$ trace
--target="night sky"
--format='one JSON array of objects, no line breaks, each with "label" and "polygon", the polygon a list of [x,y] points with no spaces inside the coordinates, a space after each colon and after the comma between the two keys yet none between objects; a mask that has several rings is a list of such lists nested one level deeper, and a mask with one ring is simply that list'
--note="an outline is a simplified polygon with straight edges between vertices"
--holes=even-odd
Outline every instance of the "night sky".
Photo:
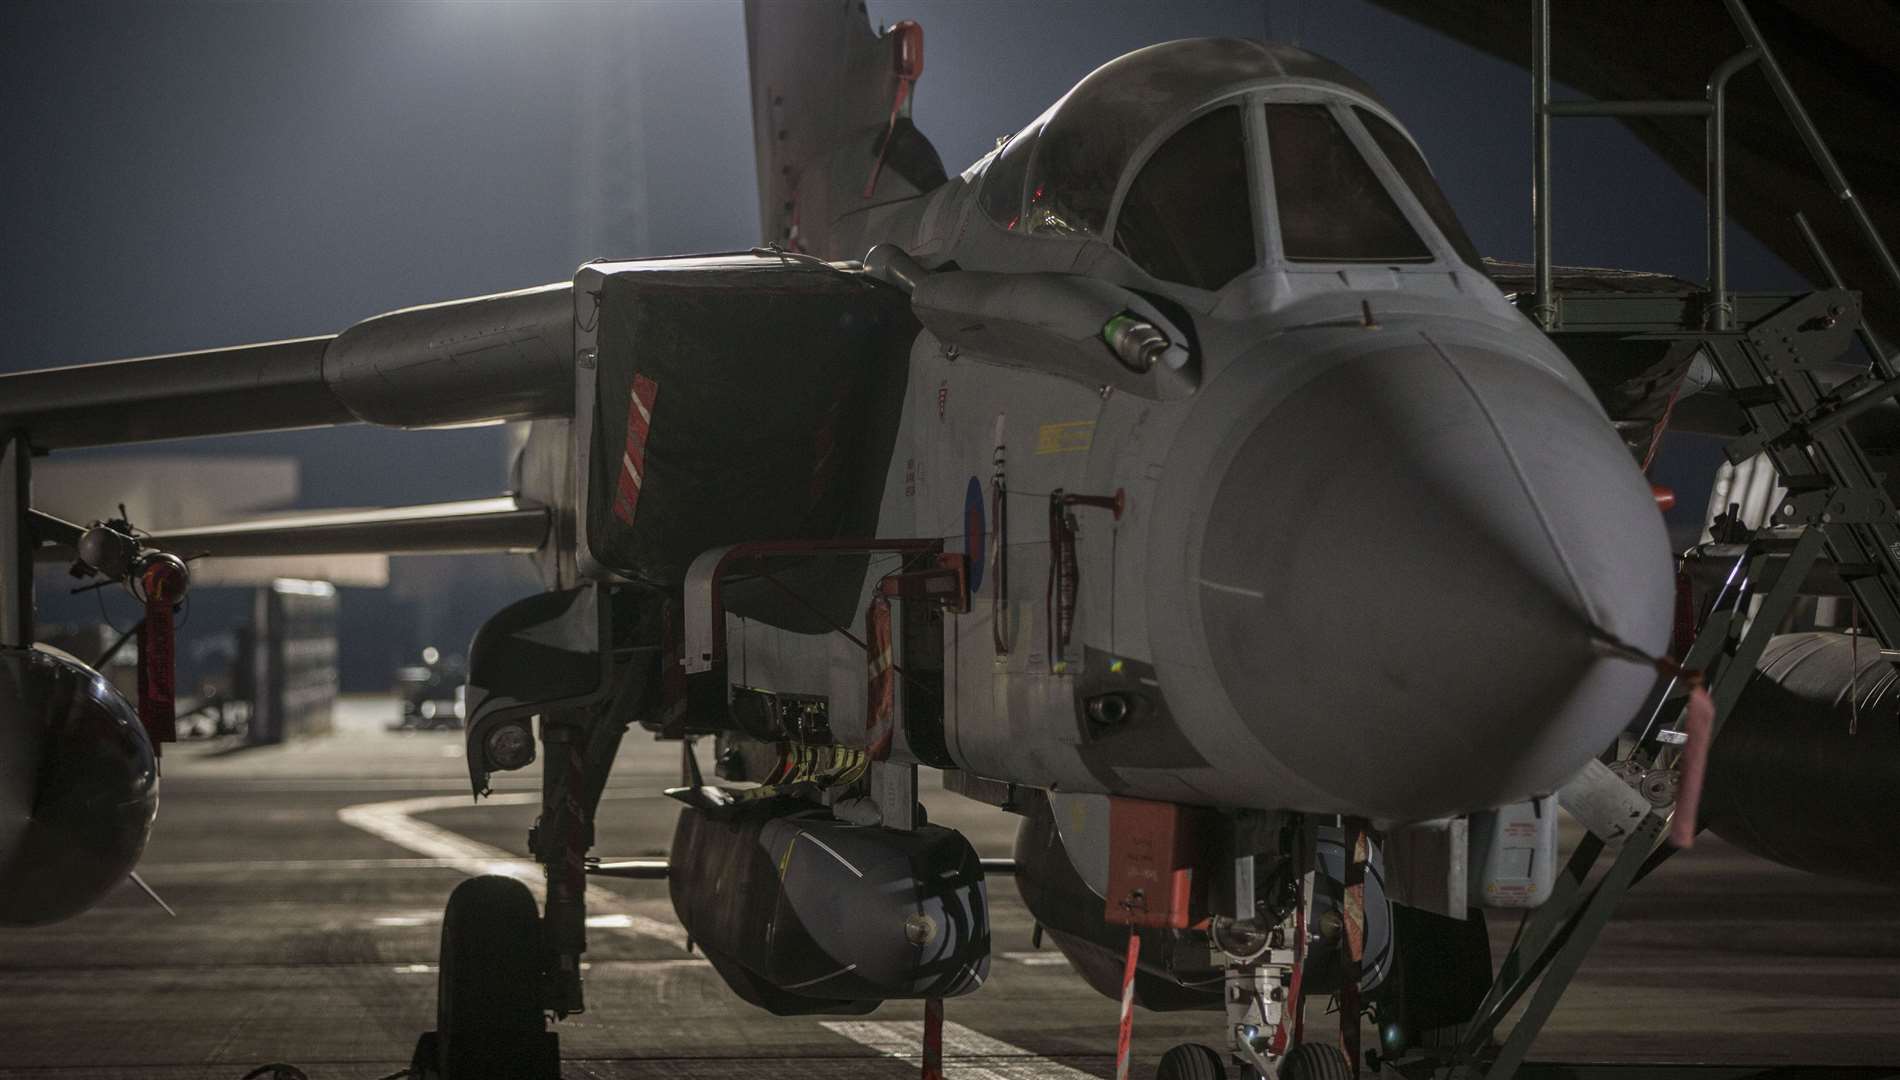
[{"label": "night sky", "polygon": [[[742,13],[737,0],[650,0],[626,4],[536,2],[324,3],[13,3],[0,8],[0,212],[5,218],[0,370],[8,371],[327,332],[392,308],[564,279],[586,258],[748,247],[758,238]],[[955,173],[1101,63],[1152,41],[1199,35],[1275,36],[1331,57],[1367,80],[1417,137],[1482,252],[1507,259],[1529,256],[1529,82],[1526,73],[1358,0],[1318,3],[1203,0],[873,0],[874,21],[915,18],[925,26],[926,64],[913,115]],[[1610,120],[1558,124],[1555,248],[1558,261],[1703,275],[1701,197]],[[200,441],[166,449],[300,457],[305,506],[382,505],[491,495],[504,488],[504,433],[498,428],[414,434],[359,427]],[[467,563],[470,602],[438,614],[430,634],[464,640],[499,588],[531,588],[486,558]],[[1736,289],[1781,287],[1799,279],[1737,228],[1730,271]],[[383,634],[376,658],[416,645],[414,621],[358,618],[356,633]],[[1691,481],[1710,461],[1708,448],[1675,452],[1669,466]],[[351,594],[345,604],[370,613],[379,601]]]}]

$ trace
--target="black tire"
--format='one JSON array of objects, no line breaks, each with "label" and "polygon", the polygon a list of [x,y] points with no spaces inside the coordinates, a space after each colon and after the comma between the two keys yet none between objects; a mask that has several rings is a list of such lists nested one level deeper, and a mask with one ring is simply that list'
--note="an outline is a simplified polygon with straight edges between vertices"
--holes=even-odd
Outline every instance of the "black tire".
[{"label": "black tire", "polygon": [[1226,1080],[1226,1068],[1223,1055],[1211,1048],[1200,1044],[1180,1044],[1168,1050],[1161,1058],[1157,1068],[1156,1080]]},{"label": "black tire", "polygon": [[[447,902],[441,936],[437,1036],[440,1075],[446,1080],[482,1080],[549,1075],[551,1064],[545,1061],[549,1043],[541,1005],[543,952],[541,926],[535,899],[523,883],[507,876],[489,875],[468,879],[455,888]],[[558,1072],[558,1053],[551,1069]]]},{"label": "black tire", "polygon": [[1339,1047],[1326,1043],[1307,1042],[1293,1048],[1284,1058],[1279,1074],[1280,1080],[1352,1080],[1353,1074],[1344,1053]]}]

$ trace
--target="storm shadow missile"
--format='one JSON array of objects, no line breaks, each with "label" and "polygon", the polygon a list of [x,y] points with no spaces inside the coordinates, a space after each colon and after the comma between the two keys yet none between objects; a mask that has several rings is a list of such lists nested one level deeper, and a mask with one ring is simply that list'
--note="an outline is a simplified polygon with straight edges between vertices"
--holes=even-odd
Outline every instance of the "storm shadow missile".
[{"label": "storm shadow missile", "polygon": [[680,921],[723,979],[742,999],[778,1015],[867,1014],[885,1000],[958,996],[976,990],[988,975],[990,940],[988,902],[981,862],[961,833],[932,824],[905,831],[849,823],[784,801],[764,801],[720,810],[682,809],[671,850],[692,856],[676,860],[669,875],[669,891]]},{"label": "storm shadow missile", "polygon": [[158,807],[159,780],[153,747],[130,702],[98,672],[64,652],[43,647],[0,649],[0,926],[36,926],[63,920],[92,906],[133,871],[146,845]]}]

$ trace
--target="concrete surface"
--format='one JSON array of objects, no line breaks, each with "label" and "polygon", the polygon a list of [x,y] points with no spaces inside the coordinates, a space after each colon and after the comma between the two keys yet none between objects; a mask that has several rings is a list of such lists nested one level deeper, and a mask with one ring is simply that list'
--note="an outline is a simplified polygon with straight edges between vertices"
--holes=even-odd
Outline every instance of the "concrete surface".
[{"label": "concrete surface", "polygon": [[[246,751],[196,743],[167,750],[161,815],[142,873],[179,913],[170,919],[128,884],[88,914],[52,928],[0,932],[0,1077],[207,1078],[234,1080],[262,1062],[291,1061],[317,1080],[381,1077],[406,1065],[416,1034],[431,1025],[441,903],[457,879],[485,869],[522,870],[536,773],[505,777],[496,800],[469,803],[459,733],[390,733],[391,699],[345,699],[333,738]],[[1781,870],[1713,841],[1674,861],[1632,895],[1538,1044],[1538,1059],[1876,1065],[1900,1060],[1900,894]],[[559,1024],[568,1077],[909,1078],[921,1008],[891,1003],[867,1018],[775,1018],[735,1000],[701,959],[686,953],[662,883],[607,881],[596,892],[587,988],[590,1012]],[[1031,951],[1029,918],[1010,885],[992,885],[996,955],[987,987],[948,1004],[950,1080],[1068,1080],[1112,1076],[1116,1004],[1087,990],[1052,949]],[[665,854],[675,807],[656,792],[677,775],[677,746],[636,738],[628,743],[602,815],[597,852],[607,858]],[[926,795],[933,819],[966,830],[982,855],[1008,855],[1016,819],[935,790]],[[1219,1039],[1216,1014],[1142,1014],[1134,1025],[1140,1077],[1171,1044]],[[1500,956],[1514,920],[1493,921]]]}]

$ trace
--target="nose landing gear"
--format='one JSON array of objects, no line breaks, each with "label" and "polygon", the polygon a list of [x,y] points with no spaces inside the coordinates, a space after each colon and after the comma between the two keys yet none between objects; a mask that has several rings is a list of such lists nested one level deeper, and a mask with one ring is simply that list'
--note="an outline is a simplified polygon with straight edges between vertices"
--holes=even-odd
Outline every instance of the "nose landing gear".
[{"label": "nose landing gear", "polygon": [[1222,1055],[1210,1047],[1192,1043],[1177,1045],[1166,1052],[1161,1059],[1156,1072],[1157,1080],[1227,1080],[1226,1066]]},{"label": "nose landing gear", "polygon": [[[1353,1075],[1344,1055],[1337,1047],[1322,1043],[1303,1043],[1282,1056],[1276,1065],[1278,1080],[1349,1080]],[[1157,1080],[1227,1080],[1228,1072],[1222,1054],[1211,1048],[1200,1044],[1179,1044],[1162,1056],[1156,1074]],[[1252,1066],[1245,1066],[1246,1073],[1253,1073]]]},{"label": "nose landing gear", "polygon": [[1282,1060],[1279,1073],[1280,1080],[1349,1080],[1354,1074],[1343,1052],[1337,1047],[1330,1044],[1309,1042],[1293,1048]]},{"label": "nose landing gear", "polygon": [[[1169,1050],[1158,1065],[1157,1080],[1227,1080],[1229,1062],[1238,1067],[1240,1080],[1346,1080],[1357,1075],[1355,1064],[1359,1018],[1359,983],[1366,942],[1366,869],[1372,850],[1355,822],[1343,822],[1330,838],[1319,841],[1309,823],[1298,823],[1288,830],[1291,843],[1277,861],[1276,877],[1282,884],[1254,892],[1254,855],[1235,861],[1236,916],[1215,916],[1208,924],[1210,941],[1224,968],[1224,1002],[1230,1045],[1226,1055],[1206,1046],[1185,1043]],[[1335,939],[1325,965],[1337,967],[1342,1045],[1305,1039],[1301,1015],[1305,994],[1313,988],[1307,977],[1314,943],[1328,937]],[[1317,889],[1330,888],[1329,903],[1316,907]],[[1322,856],[1321,843],[1339,850]]]}]

